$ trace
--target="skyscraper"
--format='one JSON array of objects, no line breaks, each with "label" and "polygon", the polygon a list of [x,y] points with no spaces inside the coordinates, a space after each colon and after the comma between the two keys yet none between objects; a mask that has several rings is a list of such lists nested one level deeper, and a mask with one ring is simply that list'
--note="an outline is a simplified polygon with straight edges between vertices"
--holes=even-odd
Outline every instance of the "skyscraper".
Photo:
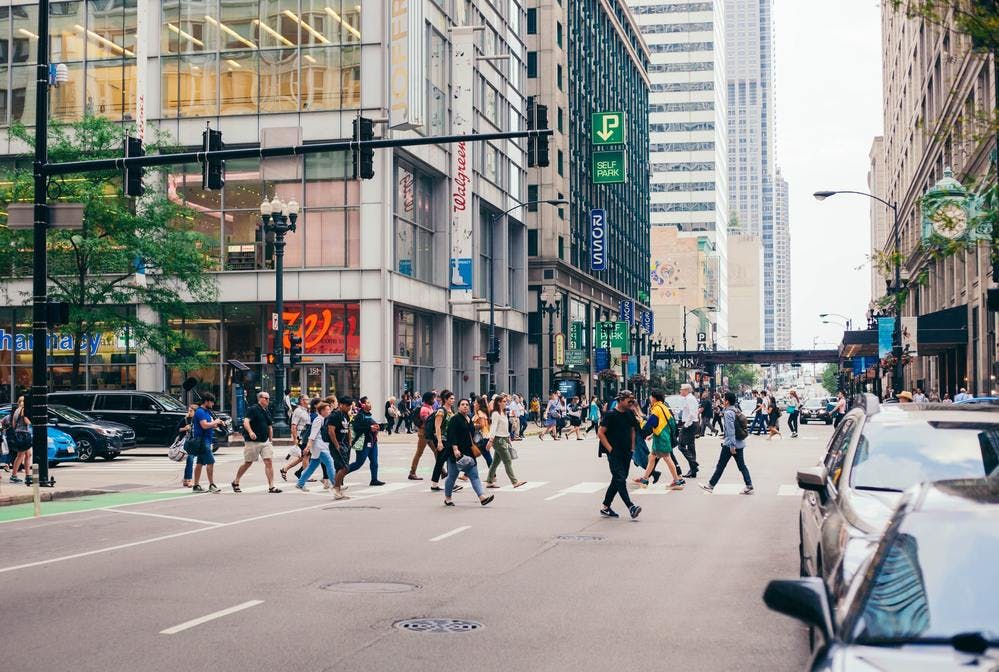
[{"label": "skyscraper", "polygon": [[[760,237],[763,249],[763,307],[764,347],[768,349],[790,346],[790,244],[787,224],[777,227],[777,188],[775,173],[773,31],[772,0],[728,0],[725,4],[725,43],[727,78],[728,148],[728,177],[731,216],[730,223],[733,230]],[[787,216],[786,183],[784,183],[784,218]],[[779,281],[778,276],[783,272],[788,281]]]},{"label": "skyscraper", "polygon": [[[685,325],[693,332],[709,334],[704,345],[725,344],[728,332],[727,257],[728,191],[724,40],[724,14],[721,0],[705,2],[682,2],[678,0],[629,0],[652,55],[650,107],[651,227],[673,227],[679,240],[693,239],[698,254],[680,254],[678,246],[664,243],[673,237],[653,235],[652,258],[653,301],[657,327],[666,339],[680,346]],[[716,310],[686,314],[689,310],[709,306]]]},{"label": "skyscraper", "polygon": [[[774,182],[774,253],[773,276],[770,282],[773,289],[774,333],[773,347],[777,349],[791,349],[791,323],[790,319],[791,279],[789,216],[789,197],[788,184],[778,167]],[[764,279],[764,287],[768,280]]]}]

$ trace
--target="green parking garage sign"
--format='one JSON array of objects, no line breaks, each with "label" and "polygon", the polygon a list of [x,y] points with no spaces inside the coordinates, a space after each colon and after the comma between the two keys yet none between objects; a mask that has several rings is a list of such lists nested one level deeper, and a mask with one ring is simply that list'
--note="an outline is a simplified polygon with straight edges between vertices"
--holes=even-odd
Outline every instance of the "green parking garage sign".
[{"label": "green parking garage sign", "polygon": [[623,183],[627,181],[626,163],[624,150],[593,152],[592,157],[592,178],[594,183],[601,184]]},{"label": "green parking garage sign", "polygon": [[591,137],[593,145],[608,145],[625,143],[625,113],[620,111],[605,111],[591,114]]}]

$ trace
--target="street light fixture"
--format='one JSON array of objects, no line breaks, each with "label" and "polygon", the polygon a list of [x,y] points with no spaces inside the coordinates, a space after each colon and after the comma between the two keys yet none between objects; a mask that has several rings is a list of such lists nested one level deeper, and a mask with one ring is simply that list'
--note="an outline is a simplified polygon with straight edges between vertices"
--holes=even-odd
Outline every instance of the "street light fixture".
[{"label": "street light fixture", "polygon": [[893,296],[895,305],[895,319],[892,350],[895,361],[892,385],[896,395],[904,388],[904,374],[902,360],[901,324],[902,302],[901,252],[900,233],[900,224],[897,204],[886,200],[870,193],[848,190],[838,190],[834,191],[818,191],[813,194],[818,202],[837,194],[853,194],[867,197],[883,204],[893,212],[893,224],[894,272],[893,283],[889,288],[889,293]]},{"label": "street light fixture", "polygon": [[683,306],[684,313],[683,318],[683,349],[685,353],[687,350],[687,318],[690,314],[694,314],[698,311],[703,310],[709,312],[716,312],[717,307],[708,305],[710,306],[703,306],[694,308],[687,310],[686,306]]},{"label": "street light fixture", "polygon": [[286,437],[290,435],[290,430],[287,424],[283,407],[286,385],[283,338],[284,333],[283,288],[283,263],[285,244],[285,235],[289,232],[295,232],[300,205],[293,199],[285,203],[276,196],[269,202],[264,199],[259,208],[263,232],[275,234],[274,250],[275,258],[275,310],[278,318],[273,350],[274,358],[274,385],[273,402],[270,407],[273,424],[273,433],[275,437]]},{"label": "street light fixture", "polygon": [[543,203],[558,207],[568,205],[568,201],[563,199],[546,199],[521,203],[491,217],[487,232],[487,246],[490,255],[488,279],[489,327],[489,342],[486,356],[488,364],[488,395],[490,399],[496,394],[495,367],[499,360],[499,344],[495,334],[495,252],[493,248],[493,230],[500,220],[513,211],[523,207]]},{"label": "street light fixture", "polygon": [[845,321],[847,330],[852,330],[852,319],[843,314],[833,313],[822,313],[818,315],[821,318],[827,318],[832,316],[841,318]]},{"label": "street light fixture", "polygon": [[561,295],[555,288],[550,286],[544,288],[541,293],[542,309],[548,316],[549,338],[549,361],[548,392],[552,392],[554,375],[554,332],[553,317],[560,314]]}]

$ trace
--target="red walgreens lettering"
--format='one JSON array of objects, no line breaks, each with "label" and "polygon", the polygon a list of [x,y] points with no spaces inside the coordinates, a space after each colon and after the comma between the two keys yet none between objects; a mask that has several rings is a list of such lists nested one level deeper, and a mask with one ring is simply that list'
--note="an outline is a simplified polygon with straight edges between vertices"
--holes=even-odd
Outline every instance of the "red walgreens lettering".
[{"label": "red walgreens lettering", "polygon": [[457,153],[457,173],[454,178],[455,186],[455,191],[453,194],[453,212],[465,211],[467,202],[467,185],[469,181],[469,177],[467,173],[467,154],[466,143],[463,141],[458,144]]}]

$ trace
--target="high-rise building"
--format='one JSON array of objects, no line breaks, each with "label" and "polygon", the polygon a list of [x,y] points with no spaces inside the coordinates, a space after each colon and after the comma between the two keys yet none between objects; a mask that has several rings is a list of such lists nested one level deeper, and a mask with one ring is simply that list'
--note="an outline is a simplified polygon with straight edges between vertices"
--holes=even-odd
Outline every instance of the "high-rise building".
[{"label": "high-rise building", "polygon": [[[884,250],[891,232],[892,220],[890,210],[881,203],[872,199],[870,205],[870,232],[872,252]],[[881,135],[873,139],[869,156],[870,160],[870,167],[868,173],[868,189],[871,194],[881,196],[887,192],[887,176],[885,172],[884,139]],[[887,294],[887,284],[872,256],[870,265],[871,281],[871,296],[872,308]]]},{"label": "high-rise building", "polygon": [[[653,284],[668,268],[676,271],[668,276],[692,278],[689,283],[668,294],[658,294],[655,310],[658,330],[667,341],[682,347],[682,332],[698,320],[697,332],[710,334],[704,346],[727,345],[729,304],[727,250],[728,190],[726,113],[725,19],[722,1],[694,2],[675,0],[628,0],[652,52],[650,109],[651,227],[672,227],[680,239],[694,239],[700,256],[681,255],[657,244],[659,238],[653,237]],[[681,256],[689,263],[698,258],[699,269],[680,269]]]},{"label": "high-rise building", "polygon": [[[728,128],[728,172],[730,223],[732,230],[760,236],[763,247],[763,301],[764,348],[790,347],[790,241],[786,223],[778,234],[778,224],[775,143],[775,113],[774,40],[772,0],[725,0],[725,44],[727,79]],[[732,305],[732,311],[747,310],[745,305]],[[777,279],[783,272],[789,281],[782,283]]]},{"label": "high-rise building", "polygon": [[[631,302],[636,317],[649,308],[649,172],[648,163],[649,51],[624,0],[529,0],[527,10],[527,91],[533,104],[546,106],[554,135],[550,143],[550,166],[529,169],[527,201],[569,198],[569,207],[532,206],[527,216],[530,296],[530,393],[539,394],[558,386],[570,393],[591,394],[598,365],[594,350],[600,319],[617,319],[622,301]],[[626,177],[625,183],[596,184],[593,175],[595,148],[591,114],[610,111],[623,112]],[[605,270],[591,270],[591,210],[600,209],[606,213]],[[630,358],[628,372],[637,372],[638,357]],[[558,300],[558,314],[545,312],[546,304],[551,311],[554,299]],[[644,341],[650,334],[640,334],[637,341]],[[641,344],[634,343],[632,355]]]},{"label": "high-rise building", "polygon": [[774,327],[773,348],[778,349],[790,349],[792,337],[791,330],[791,267],[789,193],[787,181],[783,178],[778,167],[774,180],[774,251],[773,276],[771,282],[773,290],[773,315]]},{"label": "high-rise building", "polygon": [[757,235],[746,233],[730,233],[728,240],[728,262],[729,298],[732,308],[729,315],[729,329],[732,348],[742,350],[762,350],[763,340],[763,283],[762,268],[763,262],[761,238]]},{"label": "high-rise building", "polygon": [[[171,197],[191,207],[194,228],[208,238],[219,293],[217,304],[191,306],[196,317],[175,325],[204,342],[212,360],[204,369],[188,373],[165,356],[140,352],[112,333],[84,364],[84,384],[91,388],[135,388],[179,393],[183,379],[191,373],[230,410],[234,391],[227,360],[240,360],[249,366],[248,389],[274,385],[266,355],[273,345],[273,320],[281,319],[303,334],[307,363],[289,369],[288,382],[293,394],[365,394],[375,400],[376,416],[388,395],[446,387],[463,393],[485,390],[488,268],[495,266],[500,390],[527,391],[528,317],[526,212],[499,215],[527,199],[526,140],[375,150],[374,180],[355,180],[348,153],[311,154],[296,161],[229,160],[224,190],[202,191],[199,165],[172,166],[162,186]],[[53,2],[50,29],[54,62],[67,64],[69,79],[51,92],[51,118],[72,121],[87,111],[126,122],[134,118],[136,94],[142,92],[150,125],[169,132],[177,145],[197,149],[207,120],[232,148],[348,139],[357,114],[389,121],[376,124],[376,138],[448,135],[457,123],[455,96],[461,74],[474,105],[467,129],[483,133],[526,128],[526,9],[522,0],[445,2],[196,0],[142,0],[144,22],[137,22],[137,2]],[[0,35],[13,37],[0,62],[0,127],[18,121],[33,126],[37,6],[19,3],[0,12]],[[288,236],[285,254],[284,315],[274,317],[275,283],[272,239],[261,230],[259,203],[275,196],[303,204],[296,232]],[[461,179],[470,196],[459,203],[470,215],[467,253],[452,253],[453,153],[467,152]],[[0,384],[17,398],[30,378],[30,357],[5,353],[0,339]],[[30,309],[18,303],[0,307],[0,330],[21,333],[30,321]],[[50,368],[53,390],[68,386],[68,353],[55,351]],[[478,26],[470,54],[456,61],[457,27]],[[8,167],[26,148],[5,140]],[[157,319],[147,306],[125,306],[120,309]],[[29,281],[17,280],[4,297],[18,297]],[[139,81],[134,55],[146,61],[146,81]],[[454,283],[455,256],[470,259]],[[484,232],[493,226],[492,249]]]},{"label": "high-rise building", "polygon": [[[941,258],[933,258],[922,243],[927,224],[921,214],[921,197],[950,171],[961,184],[984,186],[997,178],[991,154],[996,151],[995,120],[997,73],[995,57],[974,51],[971,38],[954,25],[954,8],[949,4],[939,22],[910,17],[885,3],[882,8],[884,136],[883,145],[884,189],[875,195],[897,205],[903,278],[920,278],[919,282],[910,283],[901,315],[918,318],[918,358],[904,370],[908,390],[915,386],[953,396],[963,386],[972,394],[997,395],[997,338],[999,314],[989,296],[997,292],[991,278],[989,234]],[[883,253],[894,254],[893,224],[889,223]]]}]

